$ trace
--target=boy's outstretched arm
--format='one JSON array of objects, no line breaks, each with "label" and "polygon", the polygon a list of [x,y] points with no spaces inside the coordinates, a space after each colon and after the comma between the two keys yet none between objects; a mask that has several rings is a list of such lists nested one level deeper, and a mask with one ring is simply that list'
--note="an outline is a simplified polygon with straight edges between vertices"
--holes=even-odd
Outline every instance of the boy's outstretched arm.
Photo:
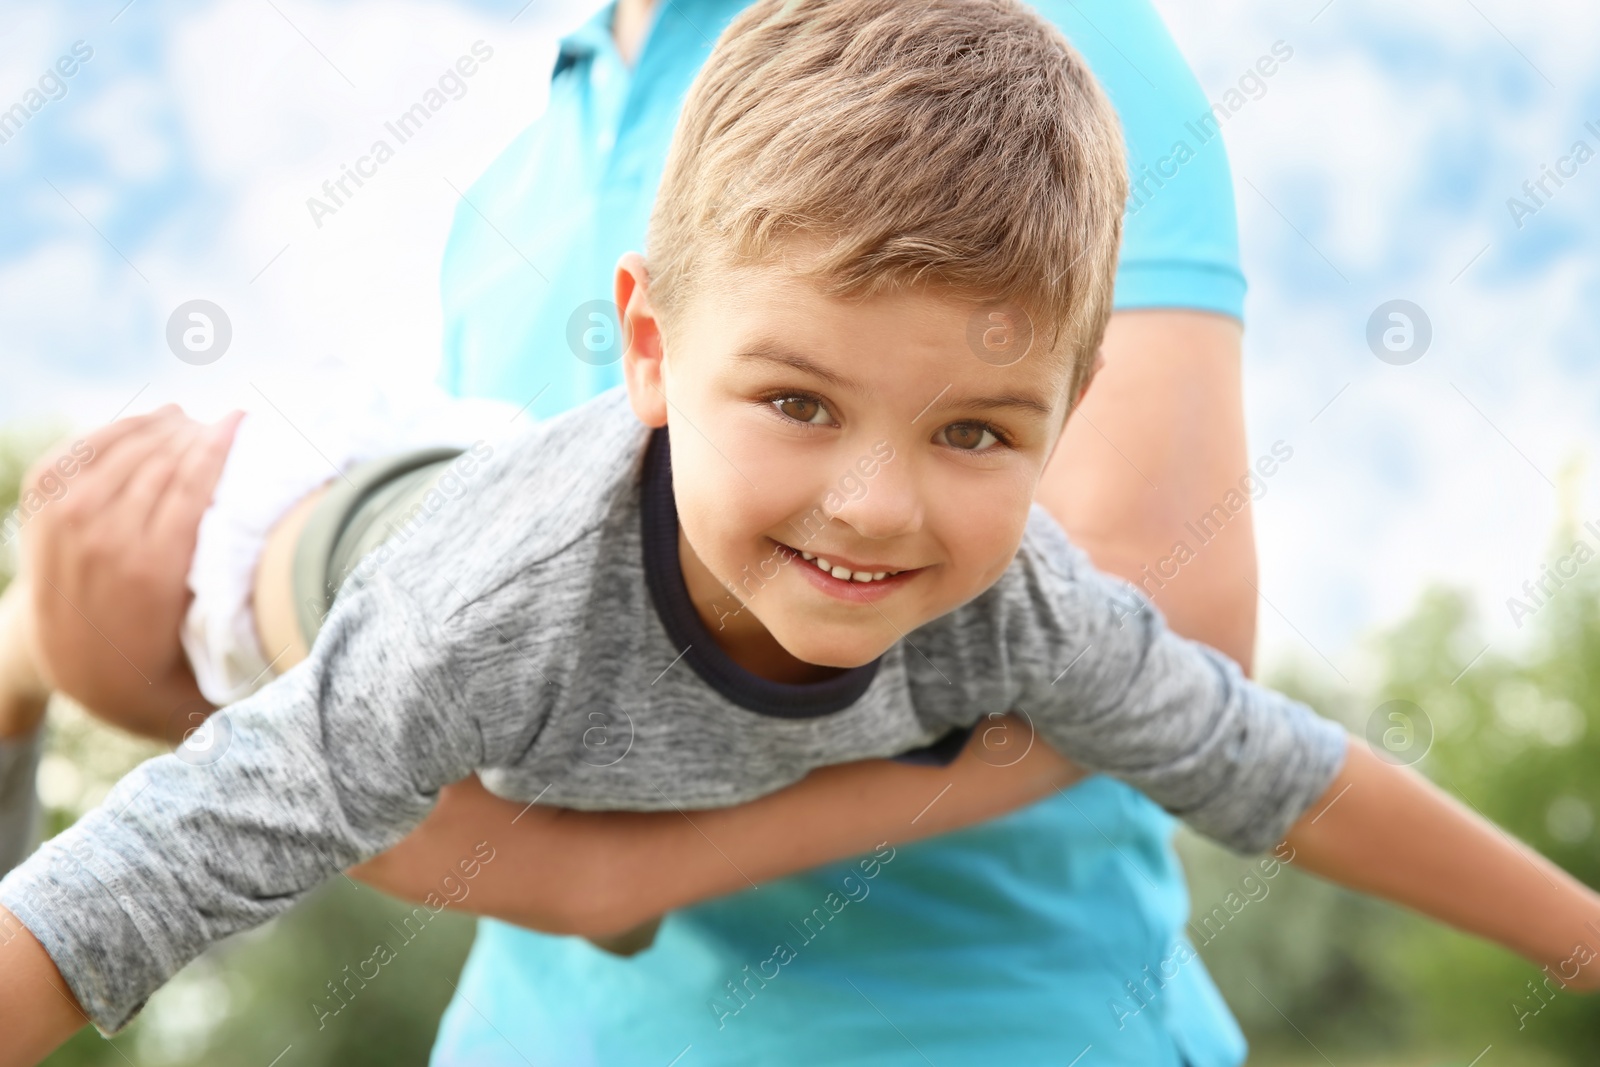
[{"label": "boy's outstretched arm", "polygon": [[175,753],[147,761],[118,783],[104,801],[0,881],[0,901],[10,922],[0,954],[0,987],[19,999],[0,998],[0,1063],[26,1062],[64,1037],[79,1020],[37,1009],[60,976],[89,1020],[107,1035],[121,1028],[150,994],[210,944],[277,915],[338,871],[389,848],[428,814],[440,787],[486,765],[486,751],[513,751],[527,730],[539,728],[537,694],[525,694],[513,683],[506,700],[517,712],[489,723],[471,709],[492,704],[477,690],[483,674],[461,659],[487,644],[471,619],[438,618],[388,571],[380,571],[336,605],[310,658],[263,690],[211,718],[209,736],[198,734]]},{"label": "boy's outstretched arm", "polygon": [[1286,839],[1294,850],[1294,862],[1332,882],[1406,906],[1439,921],[1501,944],[1540,965],[1549,965],[1561,981],[1584,990],[1600,989],[1600,966],[1582,966],[1600,956],[1600,896],[1561,869],[1408,768],[1389,764],[1352,738],[1343,768],[1319,802],[1295,823]]},{"label": "boy's outstretched arm", "polygon": [[6,1036],[0,1043],[0,1067],[15,1067],[37,1063],[89,1021],[41,944],[13,914],[0,905],[0,1032]]}]

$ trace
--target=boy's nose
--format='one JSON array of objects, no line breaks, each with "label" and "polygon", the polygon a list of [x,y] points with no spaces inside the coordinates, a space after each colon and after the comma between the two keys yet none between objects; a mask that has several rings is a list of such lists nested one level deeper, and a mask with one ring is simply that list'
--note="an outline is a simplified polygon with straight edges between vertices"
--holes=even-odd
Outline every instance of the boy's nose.
[{"label": "boy's nose", "polygon": [[898,458],[880,466],[872,478],[863,480],[855,493],[846,495],[844,504],[833,516],[848,525],[864,539],[884,541],[913,534],[920,530],[924,517],[924,508],[918,485],[909,464]]}]

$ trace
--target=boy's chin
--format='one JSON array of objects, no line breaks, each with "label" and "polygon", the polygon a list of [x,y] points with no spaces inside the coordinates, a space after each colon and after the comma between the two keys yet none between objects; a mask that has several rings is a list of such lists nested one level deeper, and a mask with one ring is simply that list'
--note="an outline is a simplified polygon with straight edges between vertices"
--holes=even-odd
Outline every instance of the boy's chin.
[{"label": "boy's chin", "polygon": [[848,633],[841,634],[836,638],[819,640],[819,635],[813,631],[794,634],[791,641],[780,638],[780,643],[795,658],[814,666],[847,669],[863,666],[882,655],[890,646],[874,639],[855,639]]}]

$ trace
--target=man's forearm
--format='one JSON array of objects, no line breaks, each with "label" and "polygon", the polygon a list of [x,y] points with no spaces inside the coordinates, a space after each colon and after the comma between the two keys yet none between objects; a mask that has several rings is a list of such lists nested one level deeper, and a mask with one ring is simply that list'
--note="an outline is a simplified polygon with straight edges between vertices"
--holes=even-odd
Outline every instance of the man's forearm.
[{"label": "man's forearm", "polygon": [[349,873],[403,899],[421,901],[436,889],[441,875],[482,840],[495,849],[495,859],[475,876],[469,894],[452,904],[457,909],[551,932],[595,936],[611,934],[670,910],[872,849],[884,842],[898,845],[1001,815],[1078,780],[1082,773],[1031,734],[1023,722],[1009,717],[982,722],[963,754],[947,769],[873,760],[818,769],[795,785],[736,807],[686,813],[575,812],[519,804],[491,795],[473,778],[447,788],[423,825],[396,847]]},{"label": "man's forearm", "polygon": [[1600,897],[1565,872],[1409,769],[1385,762],[1352,739],[1344,768],[1323,797],[1287,835],[1298,865],[1349,888],[1387,899],[1467,932],[1492,940],[1541,965],[1551,965],[1562,980],[1581,988],[1600,988],[1600,967],[1577,968],[1571,961],[1586,962],[1600,953]]}]

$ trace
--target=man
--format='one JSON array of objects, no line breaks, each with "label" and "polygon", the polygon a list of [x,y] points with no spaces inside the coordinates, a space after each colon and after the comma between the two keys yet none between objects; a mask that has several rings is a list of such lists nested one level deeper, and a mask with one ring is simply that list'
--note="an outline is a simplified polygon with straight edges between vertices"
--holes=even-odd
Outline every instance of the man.
[{"label": "man", "polygon": [[[486,920],[434,1050],[438,1063],[668,1062],[692,1045],[696,1063],[1069,1062],[1092,1044],[1099,1062],[1217,1066],[1243,1060],[1243,1040],[1198,961],[1183,966],[1137,1014],[1126,1010],[1126,984],[1173,957],[1189,907],[1165,815],[1130,789],[1096,778],[1057,797],[983,826],[899,850],[874,881],[872,898],[808,945],[769,988],[746,982],[788,920],[810,912],[843,876],[828,867],[668,916],[652,949],[631,959]],[[1100,567],[1142,584],[1178,631],[1226,651],[1248,669],[1254,628],[1253,547],[1246,509],[1176,573],[1143,570],[1169,554],[1185,520],[1211,509],[1246,471],[1238,362],[1242,300],[1229,180],[1219,139],[1196,145],[1184,125],[1207,107],[1152,9],[1140,2],[1039,3],[1085,55],[1123,118],[1136,194],[1129,207],[1106,364],[1039,496]],[[617,382],[619,348],[605,344],[607,279],[620,251],[638,245],[680,100],[712,41],[742,5],[730,0],[619,0],[562,42],[548,110],[466,195],[445,257],[445,384],[457,394],[500,397],[548,417]],[[45,627],[55,682],[104,709],[142,688],[154,717],[192,697],[180,670],[137,688],[105,647],[151,625],[160,608],[117,574],[188,565],[183,545],[163,556],[160,545],[90,568],[70,535],[60,537],[47,567],[86,619],[61,604]],[[1170,176],[1144,171],[1185,143],[1184,165]],[[116,531],[99,530],[99,543],[121,543]]]}]

